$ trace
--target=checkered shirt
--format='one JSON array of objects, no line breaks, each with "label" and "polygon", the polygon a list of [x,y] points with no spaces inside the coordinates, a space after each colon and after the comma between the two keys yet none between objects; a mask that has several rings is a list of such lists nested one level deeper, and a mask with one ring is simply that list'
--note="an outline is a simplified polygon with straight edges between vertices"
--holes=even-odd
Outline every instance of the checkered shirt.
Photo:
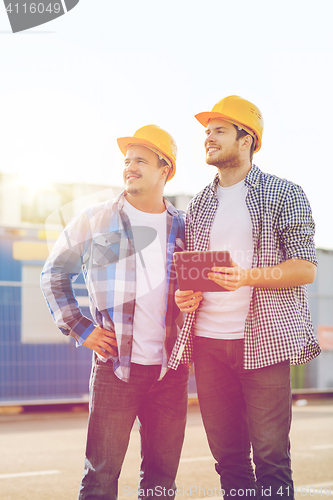
[{"label": "checkered shirt", "polygon": [[[125,193],[121,193],[115,200],[102,203],[88,207],[78,214],[65,229],[54,246],[44,267],[41,278],[42,289],[55,323],[65,335],[70,335],[81,345],[97,325],[115,332],[118,346],[118,356],[113,358],[115,374],[122,380],[129,381],[133,333],[133,322],[136,293],[136,254],[132,230],[129,219],[123,210]],[[180,330],[175,321],[180,312],[173,299],[177,284],[172,258],[174,252],[184,250],[185,228],[184,214],[178,211],[165,199],[167,211],[167,233],[166,266],[167,278],[165,326],[165,338],[161,371],[161,377],[165,374],[169,357]],[[93,322],[82,314],[74,295],[72,284],[80,273],[82,267],[89,298]]]},{"label": "checkered shirt", "polygon": [[[315,228],[309,203],[301,187],[286,180],[262,172],[254,164],[245,179],[245,184],[249,187],[246,202],[252,222],[253,244],[253,268],[275,266],[289,259],[305,259],[317,265],[317,261],[313,237]],[[309,309],[306,285],[288,288],[274,289],[254,288],[245,325],[245,340],[244,365],[245,369],[256,369],[290,359],[291,364],[302,364],[318,356],[320,352],[319,344],[314,336]],[[208,251],[211,227],[218,207],[216,190],[219,179],[217,174],[214,181],[194,197],[188,206],[185,225],[187,251]],[[169,362],[169,367],[176,368],[179,362],[189,362],[192,357],[193,331],[196,312],[186,315],[182,330],[177,340]]]}]

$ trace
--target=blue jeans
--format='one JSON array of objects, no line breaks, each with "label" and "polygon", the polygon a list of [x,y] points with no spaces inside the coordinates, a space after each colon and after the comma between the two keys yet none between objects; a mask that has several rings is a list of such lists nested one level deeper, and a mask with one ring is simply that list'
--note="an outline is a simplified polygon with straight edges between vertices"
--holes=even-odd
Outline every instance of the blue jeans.
[{"label": "blue jeans", "polygon": [[[226,492],[224,498],[267,498],[271,499],[293,498],[294,494],[290,458],[291,393],[289,361],[255,370],[247,370],[243,368],[244,340],[222,340],[196,337],[194,341],[194,362],[199,403],[210,448],[216,462],[216,470],[220,476],[222,489]],[[251,443],[255,468],[254,473],[251,457]]]},{"label": "blue jeans", "polygon": [[94,363],[92,371],[90,393],[90,408],[84,472],[78,500],[90,500],[94,499],[113,500],[117,498],[118,490],[118,480],[128,445],[131,430],[136,417],[138,415],[141,438],[141,465],[138,497],[174,498],[175,482],[184,436],[187,408],[188,367],[182,365],[176,370],[169,370],[162,380],[158,381],[161,366],[153,365],[148,366],[135,364],[131,365],[130,383],[123,382],[114,374],[112,360],[105,363],[97,359]]}]

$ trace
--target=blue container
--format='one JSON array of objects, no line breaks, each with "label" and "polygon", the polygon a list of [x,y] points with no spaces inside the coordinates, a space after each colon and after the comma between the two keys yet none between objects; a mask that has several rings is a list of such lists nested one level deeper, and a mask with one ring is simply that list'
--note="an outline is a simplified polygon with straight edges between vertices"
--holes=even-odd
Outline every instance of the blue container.
[{"label": "blue container", "polygon": [[[74,340],[63,335],[54,324],[45,300],[40,289],[39,280],[41,271],[48,253],[44,230],[36,228],[0,228],[0,405],[11,404],[47,403],[88,401],[88,386],[91,367],[92,352],[85,348],[77,348]],[[87,292],[81,274],[73,285],[83,314],[90,317],[89,309],[87,305]]]}]

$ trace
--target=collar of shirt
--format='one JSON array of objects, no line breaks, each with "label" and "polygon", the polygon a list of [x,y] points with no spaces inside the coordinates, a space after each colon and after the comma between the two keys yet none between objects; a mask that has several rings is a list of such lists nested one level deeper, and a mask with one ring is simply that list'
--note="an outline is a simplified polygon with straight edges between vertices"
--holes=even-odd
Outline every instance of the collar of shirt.
[{"label": "collar of shirt", "polygon": [[[245,184],[249,186],[250,187],[254,187],[259,183],[260,177],[260,170],[254,163],[244,180]],[[218,183],[219,185],[219,174],[217,173],[209,186],[211,191],[215,194],[216,194],[217,188]]]},{"label": "collar of shirt", "polygon": [[[164,197],[163,199],[166,209],[171,216],[177,217],[181,215],[181,211],[179,211],[173,206],[171,202]],[[115,200],[115,204],[117,205],[118,209],[122,210],[124,205],[124,201],[127,194],[125,190],[119,194]]]}]

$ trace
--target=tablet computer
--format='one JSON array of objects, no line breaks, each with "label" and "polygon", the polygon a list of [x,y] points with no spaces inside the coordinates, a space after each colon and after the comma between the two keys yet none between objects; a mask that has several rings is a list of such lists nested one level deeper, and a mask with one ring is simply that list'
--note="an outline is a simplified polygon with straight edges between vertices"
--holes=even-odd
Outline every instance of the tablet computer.
[{"label": "tablet computer", "polygon": [[173,257],[178,280],[179,290],[184,291],[189,290],[207,292],[216,292],[229,291],[208,278],[208,274],[211,270],[212,267],[231,267],[231,262],[230,253],[227,251],[211,251],[201,252],[197,251],[189,252],[174,252]]}]

